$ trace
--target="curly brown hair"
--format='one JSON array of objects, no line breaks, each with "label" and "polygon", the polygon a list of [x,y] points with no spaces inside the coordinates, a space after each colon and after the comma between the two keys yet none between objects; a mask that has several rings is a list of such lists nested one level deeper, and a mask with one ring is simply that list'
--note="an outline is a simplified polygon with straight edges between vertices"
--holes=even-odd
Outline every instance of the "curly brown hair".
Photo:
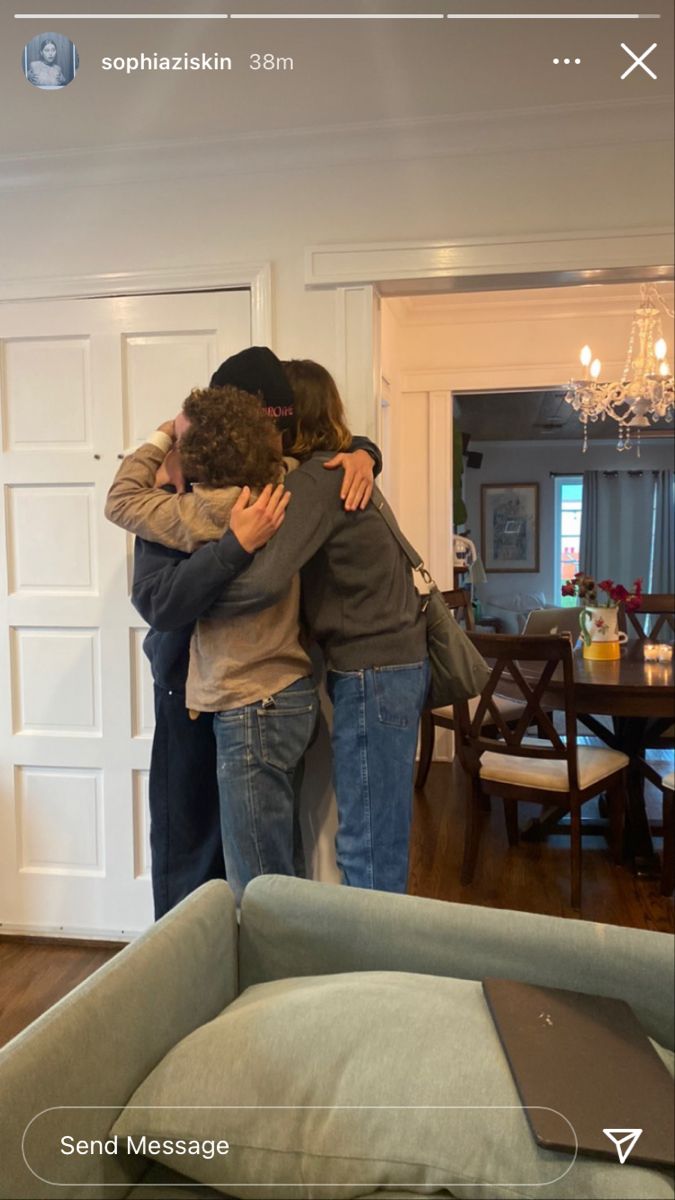
[{"label": "curly brown hair", "polygon": [[311,360],[290,360],[282,364],[294,394],[296,428],[294,441],[289,451],[291,455],[302,459],[316,451],[341,451],[349,448],[353,437],[347,425],[343,404],[335,382],[329,372],[321,365]]},{"label": "curly brown hair", "polygon": [[191,423],[179,442],[181,463],[186,479],[211,487],[221,487],[235,485],[260,488],[279,479],[282,457],[273,420],[262,410],[260,400],[234,387],[228,386],[221,388],[194,389],[183,404],[183,411]]}]

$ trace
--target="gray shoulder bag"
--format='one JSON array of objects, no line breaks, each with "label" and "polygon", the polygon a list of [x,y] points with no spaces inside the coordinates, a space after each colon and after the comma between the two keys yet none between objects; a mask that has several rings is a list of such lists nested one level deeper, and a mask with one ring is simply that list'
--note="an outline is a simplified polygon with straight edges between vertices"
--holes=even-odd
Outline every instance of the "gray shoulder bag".
[{"label": "gray shoulder bag", "polygon": [[373,493],[373,503],[409,562],[413,570],[418,572],[429,588],[429,592],[421,597],[427,625],[427,644],[431,673],[431,679],[428,705],[433,708],[441,707],[470,699],[480,694],[486,685],[490,674],[487,664],[474,645],[461,628],[426,568],[422,558],[402,534],[393,513],[384,497],[376,487]]}]

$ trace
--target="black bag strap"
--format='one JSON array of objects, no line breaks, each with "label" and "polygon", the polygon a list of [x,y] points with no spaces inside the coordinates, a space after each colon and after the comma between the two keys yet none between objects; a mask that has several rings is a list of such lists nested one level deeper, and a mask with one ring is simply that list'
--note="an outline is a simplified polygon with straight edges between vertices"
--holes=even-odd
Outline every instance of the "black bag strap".
[{"label": "black bag strap", "polygon": [[373,487],[372,502],[410,563],[413,570],[418,571],[426,583],[431,586],[436,586],[430,574],[426,568],[422,557],[414,548],[401,532],[393,512],[385,498],[377,487]]}]

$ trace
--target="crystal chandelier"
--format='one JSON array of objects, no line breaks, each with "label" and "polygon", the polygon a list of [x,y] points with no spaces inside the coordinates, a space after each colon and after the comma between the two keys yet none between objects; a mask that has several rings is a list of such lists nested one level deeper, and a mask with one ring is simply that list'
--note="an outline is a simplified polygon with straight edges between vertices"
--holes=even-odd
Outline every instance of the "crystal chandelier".
[{"label": "crystal chandelier", "polygon": [[662,329],[661,310],[669,317],[673,316],[653,285],[641,286],[640,303],[633,318],[626,362],[620,380],[605,382],[599,380],[602,364],[593,354],[588,344],[580,352],[580,361],[585,370],[585,379],[570,381],[565,399],[578,414],[583,426],[583,453],[588,449],[588,423],[612,417],[619,425],[617,449],[623,451],[631,448],[633,431],[637,436],[637,451],[640,456],[640,431],[662,418],[671,423],[675,406],[673,376],[666,358],[667,348]]}]

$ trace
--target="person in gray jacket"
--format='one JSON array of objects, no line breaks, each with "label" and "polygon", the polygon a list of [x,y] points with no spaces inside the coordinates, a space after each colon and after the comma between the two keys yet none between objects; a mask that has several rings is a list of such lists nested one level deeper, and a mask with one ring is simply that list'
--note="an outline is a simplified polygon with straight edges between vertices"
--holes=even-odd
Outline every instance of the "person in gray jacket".
[{"label": "person in gray jacket", "polygon": [[[209,615],[221,617],[260,610],[278,602],[296,571],[301,570],[303,615],[309,631],[323,651],[328,671],[328,689],[333,705],[333,768],[339,823],[336,839],[337,859],[345,884],[396,892],[406,891],[414,764],[418,724],[429,686],[425,619],[409,565],[374,504],[347,512],[340,501],[341,478],[325,468],[325,462],[351,442],[341,399],[331,375],[320,365],[305,359],[285,364],[294,394],[297,430],[291,453],[303,462],[286,483],[292,497],[283,526],[247,569],[229,583]],[[174,597],[181,594],[181,572],[194,583],[198,575],[198,550],[187,563],[178,563],[170,584]],[[132,600],[145,618],[157,607],[151,579],[143,594],[135,590]],[[171,627],[170,607],[163,605],[163,628]]]}]

